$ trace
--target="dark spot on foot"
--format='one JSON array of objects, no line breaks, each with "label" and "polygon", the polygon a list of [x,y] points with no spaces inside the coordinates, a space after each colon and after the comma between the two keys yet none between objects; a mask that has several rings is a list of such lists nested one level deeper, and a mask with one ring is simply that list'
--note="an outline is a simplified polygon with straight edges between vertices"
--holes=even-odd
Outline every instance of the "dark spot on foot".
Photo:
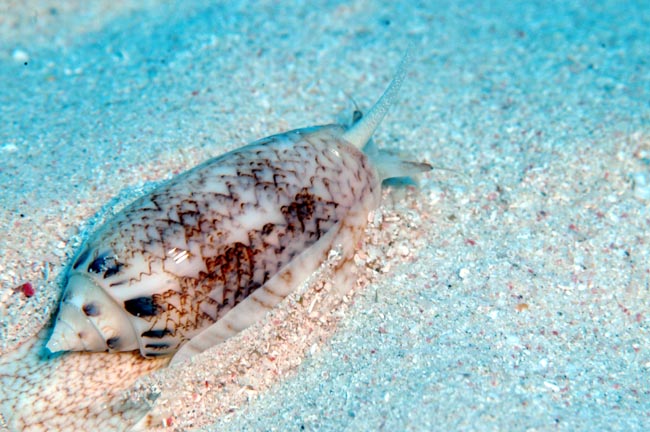
[{"label": "dark spot on foot", "polygon": [[106,266],[106,255],[100,255],[92,261],[89,265],[87,269],[88,272],[93,273],[100,273],[104,271]]},{"label": "dark spot on foot", "polygon": [[164,349],[169,348],[170,345],[166,343],[150,343],[152,344],[147,344],[146,343],[145,348],[158,349]]},{"label": "dark spot on foot", "polygon": [[124,304],[125,309],[131,314],[138,317],[147,317],[154,316],[160,313],[161,311],[160,307],[157,305],[152,297],[140,297],[125,301]]},{"label": "dark spot on foot", "polygon": [[171,335],[173,333],[169,330],[167,329],[164,329],[160,330],[152,330],[146,331],[141,334],[142,337],[157,338],[162,338],[167,335]]},{"label": "dark spot on foot", "polygon": [[97,316],[100,314],[100,310],[98,306],[94,303],[87,303],[82,306],[82,309],[85,315],[88,316],[92,317]]},{"label": "dark spot on foot", "polygon": [[104,253],[99,256],[90,263],[87,269],[88,272],[93,273],[104,273],[103,278],[105,279],[114,275],[118,273],[124,264],[117,261],[115,257]]},{"label": "dark spot on foot", "polygon": [[119,337],[113,337],[106,340],[106,345],[112,350],[117,349],[119,344]]}]

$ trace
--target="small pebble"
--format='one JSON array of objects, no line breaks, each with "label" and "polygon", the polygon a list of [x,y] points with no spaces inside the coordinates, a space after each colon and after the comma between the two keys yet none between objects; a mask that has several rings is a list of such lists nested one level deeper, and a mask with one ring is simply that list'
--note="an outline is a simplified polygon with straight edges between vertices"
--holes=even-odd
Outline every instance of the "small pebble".
[{"label": "small pebble", "polygon": [[15,144],[11,143],[7,143],[0,147],[0,151],[10,153],[12,153],[18,150],[18,148]]},{"label": "small pebble", "polygon": [[29,61],[29,54],[25,51],[21,49],[17,48],[13,51],[12,56],[13,60],[19,63],[25,63]]},{"label": "small pebble", "polygon": [[19,288],[22,293],[25,297],[31,297],[35,294],[35,290],[31,283],[27,282],[22,284]]},{"label": "small pebble", "polygon": [[560,387],[554,384],[547,381],[544,381],[543,385],[547,388],[554,392],[558,392],[561,390]]}]

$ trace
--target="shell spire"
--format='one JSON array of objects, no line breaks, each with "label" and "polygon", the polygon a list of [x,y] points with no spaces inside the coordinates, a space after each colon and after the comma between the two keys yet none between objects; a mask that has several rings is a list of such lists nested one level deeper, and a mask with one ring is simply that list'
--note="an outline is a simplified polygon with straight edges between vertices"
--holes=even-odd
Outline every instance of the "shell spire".
[{"label": "shell spire", "polygon": [[366,145],[394,102],[397,98],[402,84],[405,78],[410,58],[409,50],[407,50],[401,60],[396,73],[389,85],[377,102],[373,106],[370,111],[351,127],[343,133],[342,138],[357,148],[362,149]]}]

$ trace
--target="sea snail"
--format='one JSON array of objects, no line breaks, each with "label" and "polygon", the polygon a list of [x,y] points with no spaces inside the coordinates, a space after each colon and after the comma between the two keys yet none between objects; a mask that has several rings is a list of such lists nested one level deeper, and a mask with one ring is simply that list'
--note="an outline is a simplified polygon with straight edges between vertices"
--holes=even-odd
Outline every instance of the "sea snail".
[{"label": "sea snail", "polygon": [[67,282],[47,348],[51,353],[62,351],[138,351],[146,357],[176,354],[173,361],[177,362],[220,342],[251,325],[290,293],[322,263],[333,246],[341,246],[348,257],[354,252],[354,240],[367,224],[367,214],[379,205],[382,179],[407,176],[431,169],[427,163],[407,162],[377,150],[369,139],[396,98],[406,73],[406,55],[388,88],[368,113],[348,128],[338,125],[326,125],[294,130],[265,138],[205,162],[181,174],[136,200],[94,232],[80,249],[67,272]]}]

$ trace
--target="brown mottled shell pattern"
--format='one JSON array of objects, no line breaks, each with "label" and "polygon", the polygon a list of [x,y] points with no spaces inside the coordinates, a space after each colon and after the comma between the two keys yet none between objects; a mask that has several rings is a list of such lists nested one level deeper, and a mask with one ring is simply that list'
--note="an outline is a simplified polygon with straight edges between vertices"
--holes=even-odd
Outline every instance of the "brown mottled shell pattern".
[{"label": "brown mottled shell pattern", "polygon": [[[231,310],[257,290],[270,289],[264,285],[290,263],[295,256],[307,250],[343,219],[353,207],[361,205],[368,211],[378,205],[381,180],[364,153],[339,138],[344,131],[339,125],[296,130],[269,137],[210,160],[174,178],[159,188],[135,201],[97,231],[86,243],[70,270],[69,275],[80,274],[102,289],[124,310],[135,332],[142,356],[155,356],[173,353],[186,341],[221,319]],[[123,334],[106,336],[105,350],[137,349],[131,344],[123,344]],[[91,302],[82,306],[89,319],[102,313],[102,304]],[[272,307],[258,300],[260,308]]]}]

